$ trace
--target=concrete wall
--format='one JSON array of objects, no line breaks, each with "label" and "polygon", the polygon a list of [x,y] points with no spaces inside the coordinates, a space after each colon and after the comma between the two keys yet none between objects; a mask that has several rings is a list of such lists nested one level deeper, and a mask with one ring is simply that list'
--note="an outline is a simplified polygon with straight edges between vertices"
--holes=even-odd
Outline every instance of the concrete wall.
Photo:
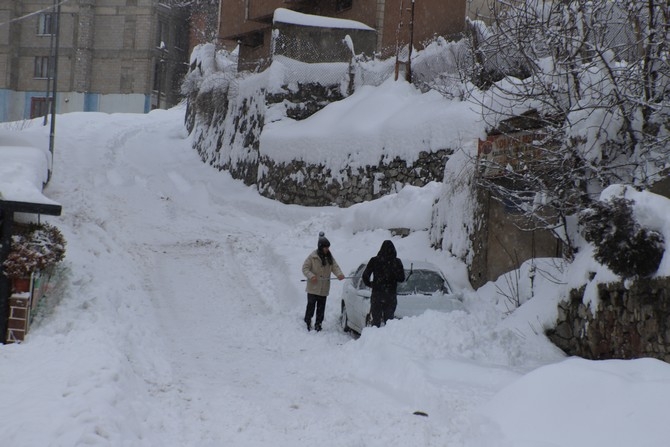
[{"label": "concrete wall", "polygon": [[502,274],[518,268],[523,262],[532,258],[545,257],[561,257],[561,243],[549,231],[543,230],[526,231],[519,229],[524,223],[514,209],[506,206],[493,198],[489,192],[479,190],[478,194],[479,214],[478,225],[475,232],[471,237],[473,244],[473,259],[469,269],[469,278],[473,287],[477,288],[489,281],[495,280]]},{"label": "concrete wall", "polygon": [[[91,96],[83,102],[77,100],[78,94],[99,95],[99,104],[104,111],[119,112],[131,111],[141,113],[148,111],[152,107],[146,107],[145,98],[152,98],[149,103],[162,108],[174,105],[181,100],[179,82],[186,70],[188,59],[188,38],[178,38],[186,28],[186,17],[176,8],[171,8],[151,0],[80,0],[76,2],[65,2],[61,5],[57,92],[70,98],[67,104],[58,99],[57,111],[75,111],[75,105],[84,104],[83,110],[98,109],[91,106]],[[28,16],[23,20],[18,20],[0,28],[0,89],[22,93],[18,95],[4,94],[12,102],[0,110],[0,120],[5,121],[22,120],[30,116],[30,98],[37,96],[46,97],[48,79],[34,76],[35,57],[49,57],[52,36],[38,33],[39,12],[54,5],[52,0],[9,0],[0,3],[0,19],[7,22],[14,18]],[[165,50],[158,49],[158,22],[164,23],[167,31],[164,35]],[[163,79],[158,90],[154,81],[157,65]]]},{"label": "concrete wall", "polygon": [[487,23],[490,23],[493,15],[492,11],[490,10],[490,6],[495,2],[492,0],[467,0],[466,7],[466,14],[470,19],[475,20],[481,20]]},{"label": "concrete wall", "polygon": [[656,194],[661,195],[667,198],[670,198],[670,176],[667,171],[665,175],[661,180],[657,182],[650,188],[650,192],[652,192]]},{"label": "concrete wall", "polygon": [[[56,113],[66,113],[83,111],[90,112],[121,113],[147,113],[151,110],[148,96],[141,94],[107,94],[107,95],[71,92],[58,92],[56,104]],[[17,92],[9,90],[0,90],[0,122],[28,120],[30,116],[29,104],[32,97],[44,98],[45,92],[41,91],[33,92]]]}]

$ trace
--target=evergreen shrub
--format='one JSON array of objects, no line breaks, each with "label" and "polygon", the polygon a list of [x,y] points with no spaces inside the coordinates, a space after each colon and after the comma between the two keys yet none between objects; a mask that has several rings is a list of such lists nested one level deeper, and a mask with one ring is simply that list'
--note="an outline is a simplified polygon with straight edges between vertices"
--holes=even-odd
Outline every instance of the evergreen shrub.
[{"label": "evergreen shrub", "polygon": [[657,271],[665,250],[663,236],[658,232],[641,227],[634,217],[631,200],[618,197],[607,201],[596,202],[588,209],[581,212],[579,216],[579,224],[584,238],[595,246],[594,258],[600,263],[606,266],[616,274],[624,278],[641,277],[649,276]]}]

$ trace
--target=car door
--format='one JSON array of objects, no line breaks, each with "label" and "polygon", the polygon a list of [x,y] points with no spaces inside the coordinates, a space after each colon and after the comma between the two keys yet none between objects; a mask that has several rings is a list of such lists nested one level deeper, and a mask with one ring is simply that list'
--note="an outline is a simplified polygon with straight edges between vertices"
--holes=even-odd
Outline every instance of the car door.
[{"label": "car door", "polygon": [[355,282],[355,307],[352,311],[352,319],[355,319],[353,323],[361,332],[366,325],[366,318],[370,309],[370,305],[371,289],[366,286],[362,278],[362,275],[366,265],[362,265],[357,271]]}]

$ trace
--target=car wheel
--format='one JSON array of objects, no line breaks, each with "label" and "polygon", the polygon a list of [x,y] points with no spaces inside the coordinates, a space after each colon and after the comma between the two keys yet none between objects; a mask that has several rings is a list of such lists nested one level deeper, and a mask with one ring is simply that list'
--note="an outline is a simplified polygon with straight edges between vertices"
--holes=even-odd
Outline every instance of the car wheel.
[{"label": "car wheel", "polygon": [[342,301],[341,310],[340,323],[341,327],[344,332],[350,332],[351,329],[348,324],[348,320],[346,306]]}]

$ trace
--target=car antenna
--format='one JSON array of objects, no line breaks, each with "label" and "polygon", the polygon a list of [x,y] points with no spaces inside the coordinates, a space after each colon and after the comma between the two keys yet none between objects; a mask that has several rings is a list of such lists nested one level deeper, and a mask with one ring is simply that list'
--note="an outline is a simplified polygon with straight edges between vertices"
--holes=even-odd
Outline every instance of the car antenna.
[{"label": "car antenna", "polygon": [[410,271],[408,275],[405,279],[405,282],[407,282],[413,273],[413,263],[411,263],[410,267]]}]

